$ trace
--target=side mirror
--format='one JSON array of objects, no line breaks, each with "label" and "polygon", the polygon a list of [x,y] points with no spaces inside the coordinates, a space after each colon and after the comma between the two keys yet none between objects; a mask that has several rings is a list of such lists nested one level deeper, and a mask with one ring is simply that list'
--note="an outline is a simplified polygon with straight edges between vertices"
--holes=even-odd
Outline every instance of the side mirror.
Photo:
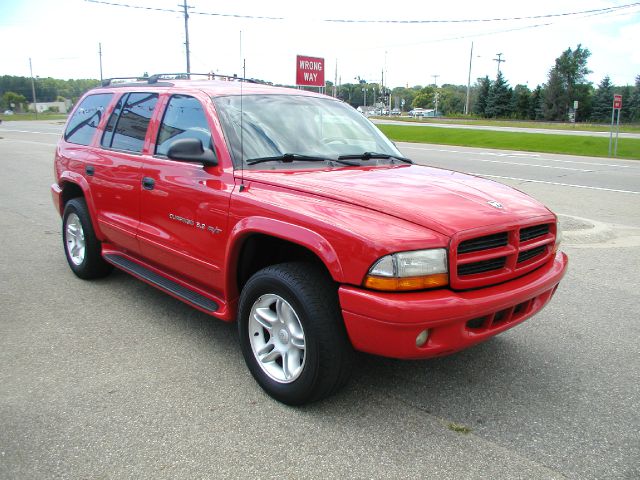
[{"label": "side mirror", "polygon": [[218,162],[214,153],[211,149],[204,148],[200,139],[194,138],[176,139],[170,146],[167,153],[167,157],[173,160],[191,162],[196,162],[201,163],[205,166],[214,166],[218,164]]}]

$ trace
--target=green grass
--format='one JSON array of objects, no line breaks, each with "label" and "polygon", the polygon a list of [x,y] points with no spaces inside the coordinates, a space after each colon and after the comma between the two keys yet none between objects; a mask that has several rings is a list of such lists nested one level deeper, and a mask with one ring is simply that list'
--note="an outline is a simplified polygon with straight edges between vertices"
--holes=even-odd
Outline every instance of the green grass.
[{"label": "green grass", "polygon": [[36,120],[36,115],[33,113],[20,113],[18,114],[8,115],[0,114],[0,120],[9,122],[10,121],[20,121],[43,120],[66,120],[68,114],[48,113],[39,113]]},{"label": "green grass", "polygon": [[[588,156],[608,157],[608,150],[609,138],[601,137],[563,135],[551,134],[506,132],[434,127],[421,127],[378,124],[378,128],[394,141],[463,146],[547,153],[553,153]],[[619,138],[617,153],[618,158],[640,159],[640,139]]]},{"label": "green grass", "polygon": [[[515,120],[497,120],[485,119],[463,118],[443,118],[445,117],[417,119],[410,117],[371,117],[382,120],[388,119],[413,123],[419,123],[426,124],[431,123],[486,126],[524,128],[531,128],[557,130],[580,131],[609,132],[610,125],[599,124],[551,122],[521,121]],[[621,124],[619,132],[627,133],[640,133],[640,124]]]},{"label": "green grass", "polygon": [[468,434],[472,432],[472,429],[463,425],[458,424],[451,422],[453,423],[448,423],[447,426],[450,430],[455,432],[464,434]]}]

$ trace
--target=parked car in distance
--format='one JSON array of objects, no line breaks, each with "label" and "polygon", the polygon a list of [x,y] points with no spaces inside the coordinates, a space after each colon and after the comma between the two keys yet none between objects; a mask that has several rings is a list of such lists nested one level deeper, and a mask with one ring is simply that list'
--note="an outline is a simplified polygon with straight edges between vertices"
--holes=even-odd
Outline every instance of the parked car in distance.
[{"label": "parked car in distance", "polygon": [[[55,153],[52,199],[61,218],[63,247],[71,272],[86,280],[107,276],[115,266],[216,319],[237,323],[240,347],[247,367],[259,385],[275,399],[293,406],[319,400],[338,391],[349,378],[354,350],[401,359],[424,359],[447,355],[488,339],[536,315],[552,298],[567,268],[567,256],[559,250],[561,237],[556,216],[542,204],[513,188],[476,176],[413,164],[364,115],[337,99],[315,93],[238,81],[186,80],[154,75],[143,81],[105,84],[84,94],[69,117]],[[154,348],[153,341],[139,348]]]}]

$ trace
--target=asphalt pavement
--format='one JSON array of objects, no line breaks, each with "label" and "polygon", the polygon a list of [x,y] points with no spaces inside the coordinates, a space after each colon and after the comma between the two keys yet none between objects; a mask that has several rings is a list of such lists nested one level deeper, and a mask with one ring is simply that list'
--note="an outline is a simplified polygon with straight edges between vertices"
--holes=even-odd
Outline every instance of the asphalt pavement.
[{"label": "asphalt pavement", "polygon": [[640,358],[638,312],[640,293],[640,162],[400,143],[402,152],[421,163],[472,172],[512,185],[538,198],[558,213],[565,230],[564,250],[570,255],[570,269],[552,302],[535,318],[470,350],[430,361],[397,361],[359,354],[350,384],[329,400],[301,408],[283,406],[263,394],[246,369],[238,345],[235,325],[219,322],[121,272],[91,283],[74,277],[65,262],[60,233],[60,219],[50,201],[53,154],[61,123],[5,122],[0,127],[0,203],[4,208],[0,220],[0,266],[0,479],[66,478],[540,478],[635,479],[640,477]]}]

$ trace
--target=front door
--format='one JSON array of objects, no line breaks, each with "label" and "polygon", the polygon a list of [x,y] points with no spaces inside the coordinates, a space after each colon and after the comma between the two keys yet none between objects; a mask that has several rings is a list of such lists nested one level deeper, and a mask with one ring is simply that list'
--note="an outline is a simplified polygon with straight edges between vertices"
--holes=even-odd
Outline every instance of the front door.
[{"label": "front door", "polygon": [[138,235],[142,256],[149,262],[169,273],[173,273],[208,291],[223,292],[223,277],[222,273],[227,234],[227,219],[230,195],[233,187],[233,174],[223,170],[221,166],[205,167],[201,164],[176,161],[166,158],[169,147],[176,139],[193,138],[200,139],[204,147],[214,149],[211,131],[205,108],[212,111],[208,97],[199,99],[193,96],[174,95],[169,98],[158,132],[154,157],[146,157],[142,170],[141,219]]}]

